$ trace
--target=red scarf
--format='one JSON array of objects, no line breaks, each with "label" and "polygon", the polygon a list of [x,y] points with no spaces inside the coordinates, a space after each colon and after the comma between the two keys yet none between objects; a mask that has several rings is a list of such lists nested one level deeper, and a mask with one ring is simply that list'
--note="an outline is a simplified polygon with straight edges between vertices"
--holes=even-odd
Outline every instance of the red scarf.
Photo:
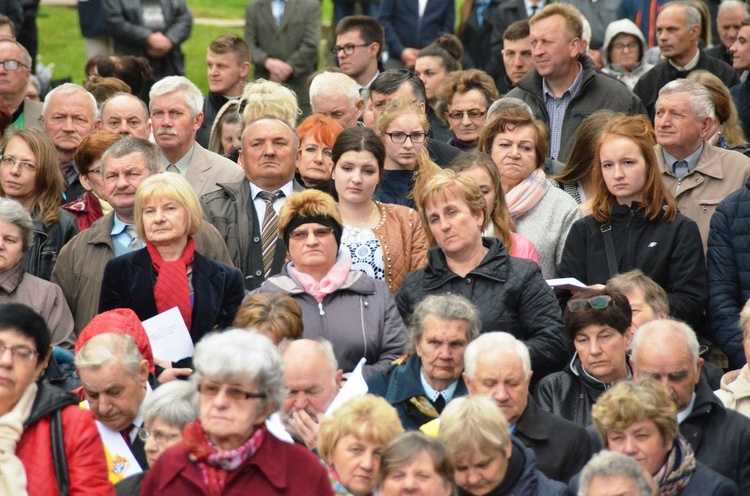
[{"label": "red scarf", "polygon": [[195,251],[195,242],[190,236],[182,255],[178,260],[168,262],[163,260],[158,250],[152,243],[147,241],[146,246],[152,262],[157,278],[154,289],[157,311],[161,313],[174,307],[178,307],[188,330],[191,330],[192,318],[192,310],[187,273],[187,266],[193,263]]},{"label": "red scarf", "polygon": [[183,448],[189,459],[196,463],[201,472],[207,491],[207,496],[221,496],[223,490],[230,472],[237,470],[247,459],[252,457],[260,447],[264,438],[264,427],[259,427],[239,448],[221,453],[218,448],[209,441],[198,418],[195,422],[186,425],[183,430]]}]

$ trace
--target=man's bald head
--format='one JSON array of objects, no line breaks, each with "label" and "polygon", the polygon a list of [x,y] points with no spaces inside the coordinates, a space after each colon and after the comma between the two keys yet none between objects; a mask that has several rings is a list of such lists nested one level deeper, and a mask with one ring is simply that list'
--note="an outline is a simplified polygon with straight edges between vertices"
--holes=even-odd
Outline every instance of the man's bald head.
[{"label": "man's bald head", "polygon": [[298,410],[304,410],[312,414],[323,414],[330,405],[340,388],[342,372],[338,367],[330,342],[303,339],[290,342],[282,346],[281,350],[285,373],[285,384],[288,390],[288,394],[283,406],[283,413],[289,415]]}]

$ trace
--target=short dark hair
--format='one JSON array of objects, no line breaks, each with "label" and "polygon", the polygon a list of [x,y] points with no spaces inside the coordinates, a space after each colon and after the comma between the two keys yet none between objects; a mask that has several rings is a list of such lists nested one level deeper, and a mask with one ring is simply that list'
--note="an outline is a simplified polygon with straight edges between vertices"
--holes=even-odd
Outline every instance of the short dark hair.
[{"label": "short dark hair", "polygon": [[503,40],[513,41],[525,39],[530,37],[530,27],[528,19],[523,19],[511,23],[505,31],[503,35]]},{"label": "short dark hair", "polygon": [[369,89],[370,97],[374,93],[389,95],[396,93],[403,83],[407,82],[411,85],[414,96],[420,103],[426,103],[427,99],[425,86],[421,79],[415,75],[413,71],[406,69],[391,69],[380,73],[370,85]]},{"label": "short dark hair", "polygon": [[596,309],[589,304],[574,313],[566,305],[564,316],[566,329],[571,340],[583,329],[591,325],[605,325],[614,329],[621,334],[625,334],[632,322],[632,311],[627,297],[621,292],[606,289],[593,289],[583,290],[568,301],[584,300],[600,296],[608,296],[612,299],[605,308]]},{"label": "short dark hair", "polygon": [[31,308],[25,305],[17,303],[0,304],[0,330],[12,330],[34,341],[38,355],[37,364],[47,359],[50,350],[51,340],[51,333],[43,317]]},{"label": "short dark hair", "polygon": [[374,18],[368,16],[358,15],[353,16],[347,16],[340,20],[336,27],[335,34],[337,36],[352,31],[357,30],[364,43],[370,44],[375,43],[379,43],[378,56],[379,59],[385,43],[384,27]]},{"label": "short dark hair", "polygon": [[370,152],[375,158],[378,164],[379,181],[382,180],[384,172],[384,163],[386,154],[384,144],[378,135],[371,128],[357,126],[357,127],[346,129],[339,134],[332,148],[332,160],[334,164],[334,171],[337,166],[338,162],[343,154],[349,151],[353,151],[357,152],[364,151]]},{"label": "short dark hair", "polygon": [[10,26],[11,32],[14,37],[16,36],[16,32],[15,27],[12,21],[8,16],[4,14],[0,14],[0,26],[2,26],[6,25]]},{"label": "short dark hair", "polygon": [[250,50],[248,45],[243,38],[233,33],[223,35],[213,40],[209,45],[208,50],[217,54],[235,53],[240,64],[244,62],[250,62]]}]

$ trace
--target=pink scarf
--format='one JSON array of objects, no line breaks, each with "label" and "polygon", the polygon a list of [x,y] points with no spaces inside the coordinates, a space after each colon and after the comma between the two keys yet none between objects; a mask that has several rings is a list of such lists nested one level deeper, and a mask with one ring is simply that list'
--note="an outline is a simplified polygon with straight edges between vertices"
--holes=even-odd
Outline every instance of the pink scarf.
[{"label": "pink scarf", "polygon": [[511,217],[515,219],[532,209],[544,196],[551,186],[551,184],[547,179],[542,168],[538,168],[522,181],[505,194],[505,198]]},{"label": "pink scarf", "polygon": [[291,274],[305,291],[316,299],[317,303],[322,303],[324,297],[337,291],[343,286],[351,270],[352,263],[350,258],[345,256],[339,255],[336,262],[323,279],[318,282],[310,275],[299,271],[290,264],[288,269]]}]

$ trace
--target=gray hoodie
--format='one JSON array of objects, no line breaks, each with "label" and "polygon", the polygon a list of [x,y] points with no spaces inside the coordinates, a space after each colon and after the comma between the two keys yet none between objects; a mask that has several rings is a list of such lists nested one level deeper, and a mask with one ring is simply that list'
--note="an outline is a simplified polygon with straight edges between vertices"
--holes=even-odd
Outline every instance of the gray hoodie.
[{"label": "gray hoodie", "polygon": [[633,35],[637,37],[641,46],[641,57],[645,54],[647,47],[645,37],[635,23],[628,19],[622,19],[610,23],[607,27],[605,33],[602,51],[602,58],[604,66],[602,72],[618,79],[624,83],[632,90],[640,77],[654,66],[643,61],[643,57],[633,68],[632,71],[628,71],[622,67],[616,64],[612,64],[609,58],[610,46],[616,36],[623,33]]}]

